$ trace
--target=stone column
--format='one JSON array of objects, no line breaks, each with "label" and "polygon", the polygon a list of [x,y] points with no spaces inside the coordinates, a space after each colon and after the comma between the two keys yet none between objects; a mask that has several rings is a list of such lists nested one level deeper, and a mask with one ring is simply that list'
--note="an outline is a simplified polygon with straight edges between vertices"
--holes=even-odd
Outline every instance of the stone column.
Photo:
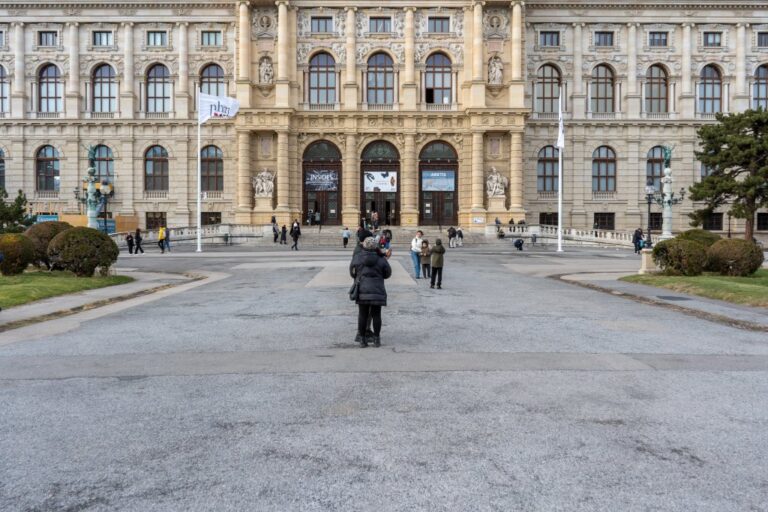
[{"label": "stone column", "polygon": [[346,137],[344,158],[342,171],[343,181],[343,199],[342,222],[352,229],[359,224],[360,220],[359,200],[360,198],[360,175],[357,158],[357,135],[354,133],[347,133]]},{"label": "stone column", "polygon": [[691,29],[694,25],[690,23],[683,23],[683,35],[681,44],[682,48],[682,56],[681,60],[682,66],[682,71],[681,75],[682,85],[679,106],[678,108],[683,118],[693,118],[695,111],[695,95],[693,91],[693,87],[691,73]]},{"label": "stone column", "polygon": [[574,118],[584,118],[585,108],[585,95],[583,89],[582,64],[583,40],[582,30],[585,25],[582,23],[573,23],[573,67],[574,71],[573,78],[573,83],[572,100],[570,105],[570,109]]},{"label": "stone column", "polygon": [[746,52],[746,29],[750,24],[737,23],[736,48],[735,79],[735,87],[733,107],[730,111],[739,112],[746,110],[749,106],[749,93],[746,85],[746,60],[745,56]]},{"label": "stone column", "polygon": [[512,131],[510,134],[510,176],[509,192],[510,198],[510,211],[517,217],[524,213],[523,204],[523,199],[524,193],[523,186],[523,150],[522,146],[523,142],[523,133],[519,131]]},{"label": "stone column", "polygon": [[250,223],[253,196],[251,178],[251,133],[247,131],[241,131],[237,133],[237,143],[238,159],[237,166],[238,176],[237,185],[238,223]]},{"label": "stone column", "polygon": [[402,106],[404,110],[415,110],[417,106],[418,91],[415,76],[415,46],[414,7],[404,7],[405,14],[404,33],[405,41],[404,50],[405,66],[404,81],[402,87]]},{"label": "stone column", "polygon": [[343,102],[345,110],[356,110],[358,101],[356,78],[356,7],[346,7],[346,67]]},{"label": "stone column", "polygon": [[124,72],[122,81],[120,85],[120,117],[130,119],[134,117],[135,105],[136,97],[134,91],[134,82],[135,78],[134,65],[134,50],[133,23],[124,23],[121,25],[123,32]]},{"label": "stone column", "polygon": [[523,78],[523,68],[522,70],[524,49],[522,42],[522,2],[518,1],[514,1],[511,5],[511,37],[512,51],[511,60],[511,76],[512,82],[509,88],[509,108],[524,108],[525,90],[525,84]]},{"label": "stone column", "polygon": [[179,47],[179,60],[178,87],[175,96],[175,106],[176,116],[180,118],[185,119],[189,117],[190,98],[189,91],[189,65],[188,30],[188,23],[178,23],[179,37],[178,43]]},{"label": "stone column", "polygon": [[25,76],[25,57],[24,34],[24,23],[15,23],[14,36],[14,76],[11,103],[11,111],[14,118],[24,118],[29,107],[26,103]]},{"label": "stone column", "polygon": [[472,69],[471,106],[481,108],[485,108],[485,91],[484,68],[484,55],[483,32],[483,1],[475,1],[473,4],[473,24],[472,33],[473,37],[472,44]]},{"label": "stone column", "polygon": [[76,119],[80,113],[80,73],[79,58],[80,54],[79,41],[79,23],[68,23],[69,33],[69,77],[66,89],[65,107],[66,117]]},{"label": "stone column", "polygon": [[288,131],[284,130],[277,131],[277,210],[281,212],[289,213],[290,191],[290,176],[288,148]]},{"label": "stone column", "polygon": [[290,47],[290,38],[288,18],[288,0],[280,0],[277,2],[278,8],[278,31],[277,42],[278,56],[276,80],[276,106],[285,108],[289,107],[290,99],[290,81],[289,60],[288,51]]},{"label": "stone column", "polygon": [[239,3],[238,10],[238,53],[237,57],[238,63],[236,86],[237,94],[238,99],[242,108],[250,108],[251,104],[251,71],[252,67],[251,56],[251,14],[248,0]]},{"label": "stone column", "polygon": [[404,138],[403,159],[403,163],[400,180],[401,188],[401,199],[402,203],[400,215],[401,224],[407,226],[415,226],[419,224],[418,213],[418,164],[416,155],[415,138],[415,133],[406,133]]},{"label": "stone column", "polygon": [[[630,23],[628,26],[628,37],[627,46],[628,56],[627,61],[628,65],[626,98],[627,98],[626,110],[628,114],[629,118],[638,118],[640,114],[640,96],[637,89],[637,23]],[[618,105],[615,111],[619,112],[625,109]],[[618,97],[618,101],[621,102],[622,98]]]},{"label": "stone column", "polygon": [[471,186],[471,209],[472,213],[485,213],[484,202],[485,181],[484,176],[484,155],[483,150],[484,136],[484,132],[473,132],[472,137],[472,154],[471,175],[472,179]]}]

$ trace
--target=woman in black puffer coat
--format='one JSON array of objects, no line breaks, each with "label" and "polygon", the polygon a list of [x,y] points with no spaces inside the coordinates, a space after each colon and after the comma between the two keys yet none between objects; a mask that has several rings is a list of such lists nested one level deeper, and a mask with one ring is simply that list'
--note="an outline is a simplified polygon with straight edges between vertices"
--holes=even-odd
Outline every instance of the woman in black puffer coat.
[{"label": "woman in black puffer coat", "polygon": [[[359,277],[359,293],[356,302],[358,306],[358,329],[355,341],[360,343],[361,347],[366,347],[369,340],[376,347],[380,346],[380,333],[382,324],[381,313],[381,308],[387,304],[387,294],[384,281],[391,276],[391,268],[386,258],[378,249],[378,245],[373,237],[367,237],[362,244],[362,248],[354,257],[350,266],[350,275],[354,278]],[[369,315],[372,319],[374,335],[368,340],[365,335],[367,323]]]}]

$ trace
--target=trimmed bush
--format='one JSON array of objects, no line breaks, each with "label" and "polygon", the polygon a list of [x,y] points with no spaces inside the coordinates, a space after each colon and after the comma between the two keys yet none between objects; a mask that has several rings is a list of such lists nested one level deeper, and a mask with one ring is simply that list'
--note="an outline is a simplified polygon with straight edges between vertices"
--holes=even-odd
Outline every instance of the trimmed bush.
[{"label": "trimmed bush", "polygon": [[68,270],[81,277],[91,277],[97,268],[101,267],[103,273],[117,260],[119,252],[117,245],[109,236],[95,229],[84,227],[76,227],[59,233],[51,241],[48,248],[48,256],[52,266]]},{"label": "trimmed bush", "polygon": [[703,271],[707,262],[707,256],[705,248],[700,244],[690,240],[682,240],[674,238],[657,243],[654,247],[652,256],[654,261],[666,274],[692,276],[700,275]]},{"label": "trimmed bush", "polygon": [[690,240],[702,244],[706,249],[721,239],[719,235],[703,229],[691,229],[677,235],[676,238],[682,240]]},{"label": "trimmed bush", "polygon": [[723,275],[730,276],[747,276],[756,272],[761,266],[764,259],[764,255],[762,250],[758,245],[753,242],[742,239],[722,239],[714,244],[708,249],[707,254],[709,262],[708,268]]},{"label": "trimmed bush", "polygon": [[39,267],[51,268],[47,250],[50,242],[59,233],[72,228],[68,222],[51,221],[49,222],[42,222],[34,225],[26,230],[25,235],[32,241],[35,251],[34,264]]},{"label": "trimmed bush", "polygon": [[0,264],[0,271],[4,276],[22,274],[28,266],[34,259],[34,246],[31,240],[23,234],[2,234],[0,237],[0,250],[3,254],[3,260]]}]

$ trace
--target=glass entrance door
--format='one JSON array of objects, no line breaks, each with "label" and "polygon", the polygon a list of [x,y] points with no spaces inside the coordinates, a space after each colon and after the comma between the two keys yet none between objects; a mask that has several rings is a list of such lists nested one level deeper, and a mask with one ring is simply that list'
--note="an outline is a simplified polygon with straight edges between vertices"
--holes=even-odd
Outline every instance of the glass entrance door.
[{"label": "glass entrance door", "polygon": [[420,190],[420,223],[424,225],[430,225],[449,226],[456,225],[458,219],[457,212],[456,169],[453,165],[449,167],[444,165],[433,167],[422,163]]},{"label": "glass entrance door", "polygon": [[315,192],[306,192],[304,214],[304,220],[305,224],[315,225],[319,223],[325,225],[336,225],[340,224],[340,217],[338,205],[338,192],[334,191],[319,191]]},{"label": "glass entrance door", "polygon": [[391,192],[364,192],[364,209],[366,221],[372,225],[377,221],[379,226],[392,226],[399,225],[398,215],[399,211],[397,203],[397,193]]}]

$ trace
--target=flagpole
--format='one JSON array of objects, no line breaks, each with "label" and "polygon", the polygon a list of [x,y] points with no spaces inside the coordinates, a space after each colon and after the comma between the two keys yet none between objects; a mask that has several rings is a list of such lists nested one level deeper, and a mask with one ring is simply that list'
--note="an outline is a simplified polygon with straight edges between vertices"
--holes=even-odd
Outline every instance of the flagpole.
[{"label": "flagpole", "polygon": [[197,248],[196,252],[202,252],[201,237],[201,192],[202,194],[201,185],[201,132],[200,111],[200,91],[196,91],[197,95],[197,112],[198,118],[197,143]]},{"label": "flagpole", "polygon": [[562,198],[563,188],[562,183],[563,177],[562,162],[564,147],[564,134],[562,104],[562,88],[560,88],[559,97],[559,116],[558,151],[558,217],[557,252],[563,252],[562,243],[562,223],[563,219],[562,204]]}]

